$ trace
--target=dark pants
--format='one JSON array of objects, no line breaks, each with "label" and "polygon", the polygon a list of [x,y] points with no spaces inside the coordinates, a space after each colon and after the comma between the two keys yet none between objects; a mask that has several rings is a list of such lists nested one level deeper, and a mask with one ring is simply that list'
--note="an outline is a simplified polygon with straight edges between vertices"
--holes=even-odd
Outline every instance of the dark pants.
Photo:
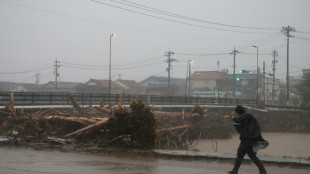
[{"label": "dark pants", "polygon": [[257,154],[253,151],[252,146],[253,144],[249,142],[247,142],[246,141],[246,145],[242,145],[245,144],[245,143],[240,143],[237,153],[237,158],[235,162],[234,169],[233,167],[233,172],[237,174],[240,167],[242,161],[246,153],[249,157],[255,164],[258,168],[260,172],[260,174],[265,174],[267,173],[263,165],[256,155]]}]

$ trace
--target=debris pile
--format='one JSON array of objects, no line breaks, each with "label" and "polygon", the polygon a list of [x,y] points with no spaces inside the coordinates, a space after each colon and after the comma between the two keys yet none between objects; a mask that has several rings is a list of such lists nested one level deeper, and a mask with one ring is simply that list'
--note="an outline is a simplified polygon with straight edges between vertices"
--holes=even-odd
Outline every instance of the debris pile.
[{"label": "debris pile", "polygon": [[5,109],[0,110],[0,135],[10,137],[18,138],[26,142],[43,142],[50,140],[61,142],[59,138],[68,139],[73,139],[77,145],[86,146],[116,146],[142,148],[170,148],[183,149],[192,146],[199,141],[204,131],[202,123],[205,123],[208,118],[204,109],[196,105],[190,113],[179,113],[152,111],[152,108],[142,102],[141,98],[137,97],[128,108],[122,105],[124,97],[123,93],[117,106],[114,105],[106,106],[101,102],[100,106],[83,108],[77,103],[73,97],[69,97],[75,111],[59,111],[53,108],[42,111],[42,110],[30,112],[26,112],[22,109],[17,109],[11,105],[7,105]]},{"label": "debris pile", "polygon": [[155,110],[154,114],[155,114],[159,124],[159,128],[157,131],[160,138],[159,147],[168,148],[177,148],[175,149],[185,148],[193,146],[194,141],[200,139],[202,131],[201,120],[203,119],[202,108],[196,105],[191,112],[187,114],[184,113],[184,110],[181,114],[179,113],[157,112]]},{"label": "debris pile", "polygon": [[66,137],[76,136],[75,137],[78,143],[82,143],[100,145],[105,146],[109,145],[120,146],[124,146],[144,148],[150,148],[155,147],[157,136],[156,130],[157,128],[157,122],[152,111],[150,106],[145,105],[138,96],[132,103],[129,108],[122,107],[121,101],[117,108],[111,108],[113,116],[107,118],[102,121],[67,135]]}]

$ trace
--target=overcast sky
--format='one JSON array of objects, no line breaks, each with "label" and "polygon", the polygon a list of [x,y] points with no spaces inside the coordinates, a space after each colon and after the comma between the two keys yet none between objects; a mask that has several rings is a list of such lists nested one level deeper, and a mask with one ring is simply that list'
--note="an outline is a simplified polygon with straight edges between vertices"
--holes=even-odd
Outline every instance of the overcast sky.
[{"label": "overcast sky", "polygon": [[239,52],[236,56],[236,72],[240,69],[256,70],[256,49],[250,47],[257,44],[259,55],[259,66],[262,70],[264,60],[267,74],[272,72],[272,58],[271,53],[275,48],[278,52],[276,68],[276,78],[286,79],[286,38],[281,31],[282,27],[293,26],[297,32],[290,32],[296,38],[290,38],[290,75],[295,76],[300,75],[302,69],[309,68],[310,60],[310,0],[304,0],[145,0],[6,0],[0,0],[0,81],[35,83],[35,73],[40,73],[40,84],[55,80],[54,70],[56,57],[60,63],[59,72],[60,81],[85,82],[91,78],[102,79],[108,79],[109,65],[110,35],[114,32],[117,36],[112,38],[112,79],[115,80],[119,78],[140,81],[152,75],[167,76],[167,66],[165,54],[169,50],[175,53],[171,58],[177,60],[172,63],[171,77],[185,78],[187,71],[187,60],[194,60],[191,71],[207,71],[218,70],[217,61],[221,62],[218,69],[228,69],[232,74],[233,64],[233,57],[231,53],[235,47]]}]

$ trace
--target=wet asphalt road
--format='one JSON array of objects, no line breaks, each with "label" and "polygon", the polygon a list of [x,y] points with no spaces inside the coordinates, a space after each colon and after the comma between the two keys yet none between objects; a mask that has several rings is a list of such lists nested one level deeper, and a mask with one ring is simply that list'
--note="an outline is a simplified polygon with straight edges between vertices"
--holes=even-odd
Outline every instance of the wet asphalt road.
[{"label": "wet asphalt road", "polygon": [[[202,161],[186,161],[162,159],[147,157],[139,155],[118,154],[112,153],[98,156],[73,153],[65,153],[57,151],[51,151],[43,150],[37,151],[32,149],[0,147],[0,173],[3,174],[104,174],[173,174],[221,174],[226,173],[233,165],[229,163],[222,163]],[[310,173],[310,170],[302,169],[295,169],[287,168],[266,166],[267,170],[272,171],[268,173],[295,174],[303,174]],[[242,166],[240,173],[258,173],[256,166],[247,164]]]}]

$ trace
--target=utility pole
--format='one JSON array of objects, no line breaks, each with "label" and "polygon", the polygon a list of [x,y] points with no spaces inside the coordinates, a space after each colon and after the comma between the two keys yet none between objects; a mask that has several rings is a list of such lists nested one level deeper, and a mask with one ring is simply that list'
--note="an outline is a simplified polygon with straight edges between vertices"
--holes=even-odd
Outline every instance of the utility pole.
[{"label": "utility pole", "polygon": [[55,64],[55,92],[58,93],[58,84],[57,80],[59,76],[58,69],[60,66],[58,63],[60,63],[59,60],[58,62],[56,57]]},{"label": "utility pole", "polygon": [[188,77],[189,71],[189,65],[188,61],[186,62],[187,66],[186,79],[185,92],[185,96],[187,96],[187,91],[188,81],[189,75]]},{"label": "utility pole", "polygon": [[277,58],[275,57],[279,55],[278,54],[276,50],[274,48],[274,51],[272,51],[273,59],[272,63],[273,65],[273,79],[272,94],[272,103],[274,103],[274,96],[275,92],[274,88],[275,84],[275,65],[277,62],[275,58]]},{"label": "utility pole", "polygon": [[188,73],[189,81],[188,79],[189,83],[189,96],[191,96],[191,89],[192,91],[191,82],[191,76],[190,78],[191,74],[191,66],[192,60],[190,60],[188,64],[189,64],[189,75]]},{"label": "utility pole", "polygon": [[264,97],[263,95],[264,101],[264,105],[266,101],[266,97],[265,84],[266,86],[265,81],[265,61],[263,61],[263,93]]},{"label": "utility pole", "polygon": [[217,61],[218,71],[219,72],[220,61]]},{"label": "utility pole", "polygon": [[168,69],[167,67],[168,75],[168,93],[169,95],[171,91],[170,90],[170,78],[171,66],[171,62],[175,61],[175,59],[171,59],[171,55],[175,54],[173,53],[175,52],[171,52],[169,49],[168,53],[167,51],[165,56],[169,57],[168,58],[166,62],[168,63]]},{"label": "utility pole", "polygon": [[235,63],[235,59],[236,53],[238,53],[240,52],[236,50],[234,46],[234,49],[232,53],[230,53],[234,55],[233,73],[233,97],[235,97],[235,86],[236,82],[234,81],[236,81],[235,74],[235,67],[236,67]]},{"label": "utility pole", "polygon": [[228,69],[224,70],[226,71],[226,95],[225,93],[227,99],[228,97]]},{"label": "utility pole", "polygon": [[286,37],[287,35],[287,102],[288,102],[290,97],[289,92],[289,37],[294,37],[291,35],[290,34],[291,31],[295,32],[295,28],[289,26],[287,27],[282,27],[282,32]]},{"label": "utility pole", "polygon": [[39,84],[40,78],[39,80],[40,76],[40,73],[36,73],[35,75],[36,81],[35,80],[36,84]]}]

